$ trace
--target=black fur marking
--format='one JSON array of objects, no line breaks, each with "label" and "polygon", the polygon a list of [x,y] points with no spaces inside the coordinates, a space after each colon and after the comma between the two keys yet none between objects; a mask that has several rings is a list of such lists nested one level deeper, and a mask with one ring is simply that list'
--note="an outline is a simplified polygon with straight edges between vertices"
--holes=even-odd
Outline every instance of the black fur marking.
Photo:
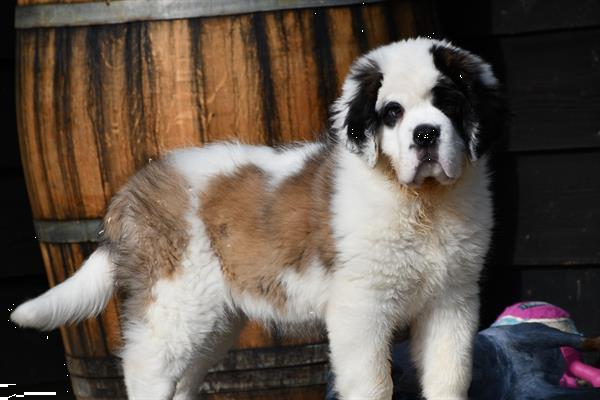
[{"label": "black fur marking", "polygon": [[482,78],[483,62],[477,57],[465,51],[438,45],[434,45],[430,50],[436,68],[441,72],[442,76],[432,91],[433,97],[433,104],[448,116],[453,122],[470,150],[470,159],[476,159],[491,147],[502,135],[506,118],[506,108],[504,97],[498,84],[485,83]]},{"label": "black fur marking", "polygon": [[468,144],[469,139],[464,128],[464,116],[463,116],[467,100],[464,93],[449,79],[445,77],[440,79],[436,85],[432,90],[433,99],[432,102],[434,106],[442,111],[453,123],[461,135],[462,139]]},{"label": "black fur marking", "polygon": [[344,125],[347,129],[347,134],[350,141],[361,147],[366,141],[368,136],[373,136],[379,122],[379,118],[375,109],[378,92],[382,84],[383,75],[376,63],[369,61],[352,68],[351,74],[349,78],[357,82],[358,86],[356,92],[348,104],[348,111]]}]

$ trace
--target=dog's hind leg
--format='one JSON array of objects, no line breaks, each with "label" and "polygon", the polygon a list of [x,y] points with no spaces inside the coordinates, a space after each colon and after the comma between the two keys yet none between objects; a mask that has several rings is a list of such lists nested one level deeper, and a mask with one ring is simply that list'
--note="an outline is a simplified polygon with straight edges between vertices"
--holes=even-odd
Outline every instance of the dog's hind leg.
[{"label": "dog's hind leg", "polygon": [[198,340],[194,354],[177,385],[174,400],[194,400],[199,398],[199,389],[208,371],[211,367],[222,359],[237,339],[246,319],[232,315],[224,324],[203,340]]},{"label": "dog's hind leg", "polygon": [[[223,327],[223,323],[228,318],[224,313],[218,317],[204,314],[203,324],[190,324],[175,317],[170,317],[166,311],[161,319],[147,318],[126,322],[124,329],[125,344],[121,354],[128,396],[132,400],[163,400],[172,399],[178,387],[178,399],[193,399],[197,388],[208,369],[232,341],[229,337],[236,337],[233,331]],[[214,352],[208,351],[213,344],[222,344]]]},{"label": "dog's hind leg", "polygon": [[180,358],[182,353],[191,352],[192,348],[184,348],[180,344],[177,349],[165,342],[163,338],[156,334],[146,321],[129,321],[124,329],[125,344],[121,352],[126,387],[129,400],[164,400],[171,399],[174,393],[176,380],[187,364],[187,360]]},{"label": "dog's hind leg", "polygon": [[[164,400],[173,398],[177,384],[184,376],[199,350],[210,347],[211,343],[219,338],[219,333],[227,332],[232,317],[227,304],[224,282],[218,265],[208,262],[203,265],[199,263],[185,263],[181,269],[170,276],[160,279],[147,291],[130,295],[125,304],[123,331],[124,337],[124,346],[121,354],[127,390],[129,398],[135,400]],[[181,394],[190,377],[183,379]]]}]

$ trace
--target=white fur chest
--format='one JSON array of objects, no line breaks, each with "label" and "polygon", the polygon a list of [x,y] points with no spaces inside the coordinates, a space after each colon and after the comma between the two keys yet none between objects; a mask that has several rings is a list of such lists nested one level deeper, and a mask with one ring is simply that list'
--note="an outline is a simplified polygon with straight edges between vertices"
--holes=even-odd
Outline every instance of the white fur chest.
[{"label": "white fur chest", "polygon": [[483,261],[488,249],[492,224],[492,210],[487,183],[485,160],[471,166],[462,179],[451,188],[445,188],[434,201],[425,201],[409,191],[399,190],[379,173],[365,168],[351,157],[342,157],[337,177],[336,193],[333,202],[335,235],[338,240],[340,268],[337,275],[342,279],[363,282],[365,289],[373,290],[379,301],[393,308],[395,304],[411,305],[402,311],[414,316],[430,297],[440,294],[447,288],[477,281]]}]

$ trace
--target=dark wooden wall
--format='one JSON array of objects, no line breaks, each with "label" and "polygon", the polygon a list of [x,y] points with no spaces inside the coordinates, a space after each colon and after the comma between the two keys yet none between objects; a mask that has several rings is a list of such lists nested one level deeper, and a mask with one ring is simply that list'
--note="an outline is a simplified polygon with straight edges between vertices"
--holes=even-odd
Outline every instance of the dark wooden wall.
[{"label": "dark wooden wall", "polygon": [[485,0],[448,2],[440,0],[436,2],[437,21],[442,35],[482,56],[491,62],[505,85],[512,115],[506,140],[499,145],[493,164],[497,222],[494,245],[483,282],[483,325],[488,325],[505,306],[520,300],[545,300],[563,307],[571,312],[579,329],[588,335],[600,335],[600,148],[600,3],[596,0]]}]

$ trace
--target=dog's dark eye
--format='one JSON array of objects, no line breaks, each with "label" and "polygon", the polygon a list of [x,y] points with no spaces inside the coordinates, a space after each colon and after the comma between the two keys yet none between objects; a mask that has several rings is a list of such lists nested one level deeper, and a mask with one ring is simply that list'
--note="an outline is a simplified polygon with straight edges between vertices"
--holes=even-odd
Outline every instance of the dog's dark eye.
[{"label": "dog's dark eye", "polygon": [[392,102],[387,104],[384,108],[382,115],[382,120],[385,125],[389,127],[393,127],[396,123],[398,119],[402,117],[404,112],[404,108],[400,104],[396,102]]}]

